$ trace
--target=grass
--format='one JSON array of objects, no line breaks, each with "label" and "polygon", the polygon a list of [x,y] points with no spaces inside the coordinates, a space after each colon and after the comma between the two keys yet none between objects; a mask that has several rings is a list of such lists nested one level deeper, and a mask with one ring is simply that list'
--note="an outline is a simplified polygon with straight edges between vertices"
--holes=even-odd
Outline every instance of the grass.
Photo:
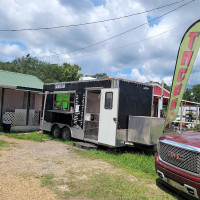
[{"label": "grass", "polygon": [[[10,138],[21,139],[27,140],[31,140],[34,141],[39,142],[41,141],[40,134],[37,132],[32,132],[30,133],[0,133],[0,135],[4,135]],[[52,137],[46,134],[43,134],[43,139],[52,139]]]},{"label": "grass", "polygon": [[65,143],[66,144],[70,146],[73,146],[73,141],[62,141],[64,140],[54,138],[50,136],[52,140],[59,142]]},{"label": "grass", "polygon": [[92,199],[99,200],[107,199],[112,200],[121,199],[125,200],[144,199],[150,200],[152,199],[156,200],[165,199],[169,199],[167,195],[163,195],[162,193],[157,193],[157,191],[145,185],[141,182],[135,181],[137,182],[131,182],[121,175],[109,174],[105,172],[103,172],[95,175],[90,178],[91,179],[85,180],[75,180],[72,178],[70,183],[68,183],[69,185],[70,190],[64,192],[65,196],[65,198],[74,197],[88,197]]},{"label": "grass", "polygon": [[[155,157],[153,151],[149,154],[145,154],[144,152],[135,150],[135,152],[129,153],[117,153],[111,150],[107,151],[103,151],[89,150],[87,151],[75,150],[79,155],[87,157],[93,159],[100,159],[125,170],[127,174],[133,175],[138,180],[135,183],[128,181],[123,177],[118,176],[114,175],[97,175],[90,179],[88,185],[85,181],[82,186],[78,186],[75,184],[74,190],[72,187],[72,192],[66,192],[66,194],[74,196],[83,195],[96,199],[143,199],[147,200],[154,199],[182,199],[182,197],[178,197],[176,193],[166,187],[163,187],[158,179],[157,175],[155,171]],[[108,187],[111,192],[106,193]],[[160,192],[160,194],[155,194],[156,190]],[[154,188],[148,187],[148,185],[152,185]],[[154,189],[158,187],[157,186],[162,190]],[[104,196],[106,198],[100,198]],[[77,186],[78,190],[75,189]]]},{"label": "grass", "polygon": [[93,158],[102,159],[118,167],[126,169],[128,173],[134,175],[136,174],[142,177],[145,176],[145,177],[148,176],[148,178],[154,179],[157,177],[155,171],[155,156],[153,155],[146,155],[143,153],[121,153],[119,154],[111,152],[101,151],[92,150],[86,151],[81,151],[77,150],[76,152],[81,155]]},{"label": "grass", "polygon": [[[37,142],[41,142],[41,136],[39,132],[22,133],[6,133],[0,132],[0,135],[4,135],[10,138],[20,139],[29,140],[35,141]],[[57,141],[62,142],[64,143],[72,146],[73,144],[73,142],[71,141],[63,141],[59,139],[55,139],[51,136],[48,134],[43,134],[43,139],[45,139]]]},{"label": "grass", "polygon": [[2,140],[0,140],[0,149],[1,147],[5,147],[9,146],[9,142]]},{"label": "grass", "polygon": [[54,176],[53,174],[43,174],[41,177],[42,185],[43,187],[48,186],[54,185],[53,184],[53,180],[52,180]]}]

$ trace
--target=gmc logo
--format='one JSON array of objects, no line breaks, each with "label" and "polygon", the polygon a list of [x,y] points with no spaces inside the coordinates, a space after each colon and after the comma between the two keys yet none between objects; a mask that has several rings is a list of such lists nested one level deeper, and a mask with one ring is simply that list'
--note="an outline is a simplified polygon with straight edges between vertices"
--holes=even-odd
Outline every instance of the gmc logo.
[{"label": "gmc logo", "polygon": [[178,154],[177,154],[173,152],[168,151],[167,153],[167,157],[168,156],[172,158],[174,158],[178,160],[183,161],[183,158],[182,160],[183,156]]}]

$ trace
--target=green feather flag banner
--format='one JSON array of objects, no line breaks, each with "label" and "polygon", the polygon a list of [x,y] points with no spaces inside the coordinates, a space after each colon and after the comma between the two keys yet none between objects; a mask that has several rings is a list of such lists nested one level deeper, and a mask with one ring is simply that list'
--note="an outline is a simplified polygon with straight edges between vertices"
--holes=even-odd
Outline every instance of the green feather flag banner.
[{"label": "green feather flag banner", "polygon": [[170,96],[170,100],[168,106],[168,110],[167,112],[165,126],[170,122],[174,120],[177,116],[182,98],[188,81],[194,64],[195,60],[197,56],[200,45],[200,20],[198,20],[191,26],[189,28],[184,35],[182,39],[182,41],[180,45],[175,68],[173,79],[172,87]]}]

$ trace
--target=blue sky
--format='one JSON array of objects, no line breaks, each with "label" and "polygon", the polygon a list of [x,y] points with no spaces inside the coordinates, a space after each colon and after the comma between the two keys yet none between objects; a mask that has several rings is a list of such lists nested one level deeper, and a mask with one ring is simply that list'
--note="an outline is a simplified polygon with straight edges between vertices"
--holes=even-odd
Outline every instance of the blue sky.
[{"label": "blue sky", "polygon": [[105,5],[105,0],[92,0],[93,4],[96,6]]},{"label": "blue sky", "polygon": [[23,51],[27,50],[27,48],[25,44],[23,42],[19,41],[13,41],[5,40],[1,40],[0,43],[2,45],[16,45]]},{"label": "blue sky", "polygon": [[[157,17],[151,17],[151,16],[147,16],[147,19],[149,21],[149,25],[150,27],[153,27],[154,25],[158,25],[160,21],[160,19],[152,20]],[[153,21],[152,21],[153,20]]]}]

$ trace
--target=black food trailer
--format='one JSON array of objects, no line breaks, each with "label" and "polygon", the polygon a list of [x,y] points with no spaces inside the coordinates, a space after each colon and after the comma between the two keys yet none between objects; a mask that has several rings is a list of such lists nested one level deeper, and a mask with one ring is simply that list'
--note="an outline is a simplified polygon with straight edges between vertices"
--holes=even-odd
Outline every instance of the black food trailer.
[{"label": "black food trailer", "polygon": [[151,117],[153,94],[153,86],[141,84],[135,82],[119,79],[107,79],[105,80],[95,80],[71,82],[54,83],[50,84],[44,84],[43,92],[47,95],[46,100],[44,104],[45,108],[43,126],[43,130],[51,132],[54,137],[61,137],[65,140],[73,138],[111,147],[119,147],[127,145],[141,144],[148,145],[155,145],[157,140],[162,134],[164,120],[160,118],[155,118]]}]

